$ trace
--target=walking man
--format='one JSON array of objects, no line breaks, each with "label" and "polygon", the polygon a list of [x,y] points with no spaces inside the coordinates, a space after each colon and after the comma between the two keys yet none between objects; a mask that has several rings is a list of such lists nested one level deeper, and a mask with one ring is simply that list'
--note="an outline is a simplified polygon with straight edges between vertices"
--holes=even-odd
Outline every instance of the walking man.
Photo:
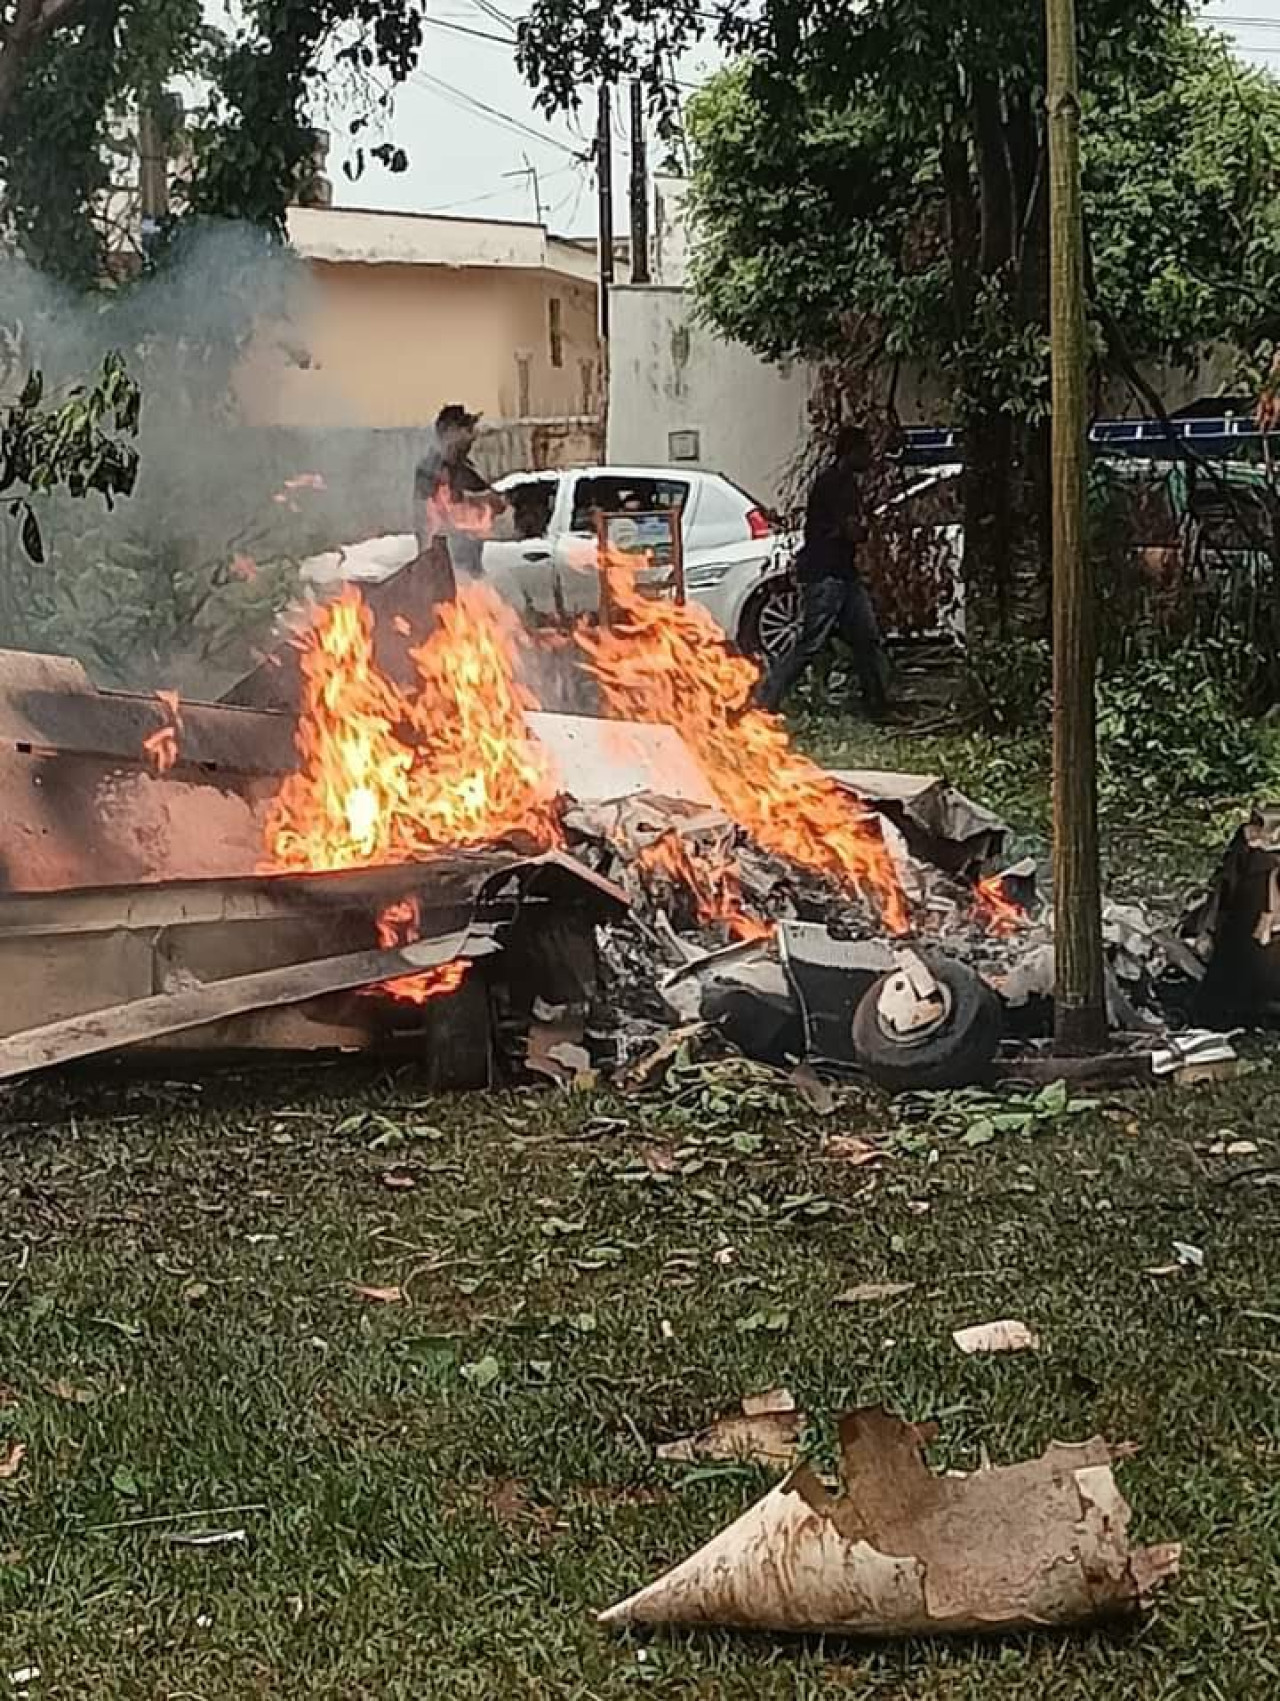
[{"label": "walking man", "polygon": [[757,690],[759,706],[775,713],[791,689],[837,634],[850,647],[866,707],[877,718],[888,713],[887,664],[874,607],[857,569],[857,549],[867,536],[860,482],[870,464],[870,442],[862,426],[844,425],[837,434],[834,461],[815,478],[808,501],[802,546],[794,563],[800,601],[800,620],[795,646],[773,664]]}]

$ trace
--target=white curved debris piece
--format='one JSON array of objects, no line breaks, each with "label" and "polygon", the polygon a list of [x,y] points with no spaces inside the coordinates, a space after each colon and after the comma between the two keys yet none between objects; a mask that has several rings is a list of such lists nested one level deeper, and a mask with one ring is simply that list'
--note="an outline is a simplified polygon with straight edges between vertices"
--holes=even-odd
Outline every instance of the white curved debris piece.
[{"label": "white curved debris piece", "polygon": [[992,1322],[974,1325],[954,1331],[952,1337],[955,1346],[966,1355],[1022,1352],[1038,1350],[1040,1344],[1038,1335],[1019,1319],[1002,1319]]},{"label": "white curved debris piece", "polygon": [[1109,1468],[1124,1452],[1097,1438],[1077,1445],[1053,1444],[1036,1460],[961,1476],[936,1477],[924,1462],[921,1431],[876,1407],[847,1415],[841,1425],[843,1491],[834,1496],[807,1467],[800,1467],[696,1553],[643,1589],[599,1615],[607,1626],[697,1625],[879,1637],[1081,1626],[1137,1613],[1155,1588],[1176,1574],[1181,1551],[1176,1545],[1130,1550],[1127,1538],[1129,1512]]}]

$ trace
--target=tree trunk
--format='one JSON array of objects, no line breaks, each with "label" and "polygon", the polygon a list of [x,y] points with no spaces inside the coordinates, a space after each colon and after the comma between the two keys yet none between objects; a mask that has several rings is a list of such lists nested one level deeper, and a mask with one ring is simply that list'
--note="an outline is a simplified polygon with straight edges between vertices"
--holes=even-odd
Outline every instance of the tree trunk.
[{"label": "tree trunk", "polygon": [[1079,137],[1080,116],[1074,0],[1047,0],[1051,258],[1054,708],[1053,723],[1053,816],[1056,979],[1055,1030],[1058,1049],[1072,1053],[1100,1049],[1106,1038],[1097,823],[1095,683],[1096,649],[1094,594],[1085,537],[1086,343]]}]

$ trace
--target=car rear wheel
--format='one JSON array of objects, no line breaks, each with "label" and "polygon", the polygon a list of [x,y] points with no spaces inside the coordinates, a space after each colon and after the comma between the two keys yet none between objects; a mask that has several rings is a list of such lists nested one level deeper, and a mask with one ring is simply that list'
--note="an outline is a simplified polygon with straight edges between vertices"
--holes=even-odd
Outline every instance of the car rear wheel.
[{"label": "car rear wheel", "polygon": [[755,595],[744,612],[739,639],[740,649],[763,663],[771,663],[790,650],[795,641],[799,619],[798,599],[794,582],[788,577],[779,576],[767,582]]}]

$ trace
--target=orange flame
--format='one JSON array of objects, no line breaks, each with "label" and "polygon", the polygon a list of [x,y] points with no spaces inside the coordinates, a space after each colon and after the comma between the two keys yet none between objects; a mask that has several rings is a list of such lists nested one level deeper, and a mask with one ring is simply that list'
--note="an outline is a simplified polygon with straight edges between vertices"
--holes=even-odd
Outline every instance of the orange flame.
[{"label": "orange flame", "polygon": [[[460,987],[471,966],[467,959],[454,960],[414,975],[398,977],[366,990],[389,995],[401,1001],[422,1005],[435,998],[451,994]],[[385,948],[411,943],[419,937],[419,908],[416,898],[406,898],[388,906],[379,918],[377,926],[379,943]]]},{"label": "orange flame", "polygon": [[753,663],[730,652],[713,618],[699,606],[648,599],[636,590],[634,559],[612,553],[603,564],[611,623],[594,631],[582,628],[577,635],[612,712],[623,718],[675,726],[690,745],[724,810],[762,847],[854,888],[876,902],[886,928],[899,933],[907,928],[907,908],[897,875],[874,816],[812,761],[792,749],[782,721],[749,705],[759,672]]},{"label": "orange flame", "polygon": [[705,924],[723,923],[732,938],[741,940],[769,938],[773,931],[771,926],[743,910],[740,882],[735,862],[699,854],[672,829],[663,833],[634,857],[633,865],[642,878],[659,872],[687,889],[692,894],[698,919]]},{"label": "orange flame", "polygon": [[179,752],[179,732],[182,727],[180,698],[176,691],[161,689],[155,692],[156,698],[169,717],[167,723],[143,738],[141,748],[156,774],[165,774],[177,763]]},{"label": "orange flame", "polygon": [[464,497],[454,497],[443,483],[424,501],[427,536],[446,536],[450,534],[462,534],[479,538],[489,538],[493,529],[495,505],[487,500],[472,501]]},{"label": "orange flame", "polygon": [[513,613],[485,586],[467,586],[453,603],[441,605],[436,632],[411,653],[418,679],[407,691],[392,683],[375,665],[372,618],[357,589],[348,585],[338,600],[319,611],[302,651],[303,701],[296,737],[300,768],[286,778],[269,812],[267,845],[271,867],[326,870],[405,861],[440,848],[489,843],[517,830],[544,848],[560,841],[550,771],[541,750],[529,740],[522,712],[534,702],[515,677],[516,656],[523,638]]},{"label": "orange flame", "polygon": [[1010,934],[1026,926],[1028,919],[1025,911],[1008,897],[999,874],[976,881],[974,889],[974,910],[989,932],[1002,936]]},{"label": "orange flame", "polygon": [[177,762],[179,751],[177,734],[174,726],[167,725],[144,737],[142,747],[156,774],[167,773]]}]

